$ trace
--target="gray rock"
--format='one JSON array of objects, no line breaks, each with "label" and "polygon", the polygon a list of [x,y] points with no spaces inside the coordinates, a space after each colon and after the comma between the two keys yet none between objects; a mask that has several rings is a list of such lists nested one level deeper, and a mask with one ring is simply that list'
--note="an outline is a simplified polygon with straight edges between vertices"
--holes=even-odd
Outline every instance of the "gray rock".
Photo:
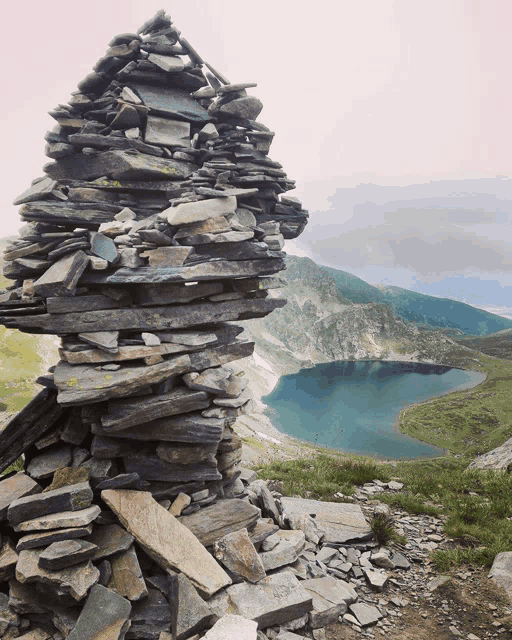
[{"label": "gray rock", "polygon": [[333,503],[297,498],[283,497],[281,500],[286,517],[305,513],[313,516],[320,530],[324,534],[323,543],[343,544],[352,541],[363,541],[371,539],[373,535],[369,525],[359,505],[348,503]]},{"label": "gray rock", "polygon": [[263,105],[261,101],[255,97],[251,96],[245,96],[234,100],[220,106],[215,103],[210,107],[209,112],[213,115],[219,115],[244,119],[255,120],[263,108]]},{"label": "gray rock", "polygon": [[155,116],[149,115],[147,119],[147,123],[145,135],[145,141],[149,144],[164,146],[190,147],[190,123],[176,120],[172,120]]},{"label": "gray rock", "polygon": [[83,251],[79,250],[61,258],[45,271],[43,275],[34,282],[34,289],[36,293],[42,297],[46,297],[60,295],[74,295],[78,281],[85,270],[89,262],[89,258]]},{"label": "gray rock", "polygon": [[211,625],[216,620],[216,616],[208,604],[198,594],[191,582],[184,575],[180,574],[177,576],[178,588],[178,598],[179,602],[178,606],[177,619],[176,640],[184,640],[194,634],[199,633]]},{"label": "gray rock", "polygon": [[512,602],[512,552],[501,552],[495,556],[494,562],[488,575],[488,577],[504,589],[510,601]]},{"label": "gray rock", "polygon": [[91,504],[93,495],[92,491],[88,483],[81,483],[69,486],[51,491],[41,494],[28,496],[21,498],[12,502],[8,509],[8,518],[11,525],[15,526],[25,521],[34,519],[43,515],[56,513],[64,511],[75,511],[86,509]]},{"label": "gray rock", "polygon": [[148,593],[146,585],[135,549],[133,544],[126,550],[114,555],[110,561],[111,567],[111,577],[107,585],[108,588],[131,601],[136,601],[141,599],[147,597]]},{"label": "gray rock", "polygon": [[376,607],[362,603],[357,603],[355,604],[351,604],[349,608],[352,613],[357,619],[359,623],[362,627],[368,626],[377,622],[383,617],[379,610]]},{"label": "gray rock", "polygon": [[19,532],[40,531],[44,531],[74,527],[86,527],[98,517],[101,512],[100,506],[92,505],[88,508],[76,511],[68,511],[55,513],[47,516],[43,516],[25,521],[14,527],[15,531]]},{"label": "gray rock", "polygon": [[372,588],[376,591],[383,591],[386,584],[389,579],[389,575],[382,571],[375,571],[367,568],[363,568],[364,573],[368,582]]},{"label": "gray rock", "polygon": [[39,566],[44,569],[53,570],[58,570],[73,566],[87,560],[91,559],[95,554],[97,547],[93,544],[84,540],[64,540],[62,541],[54,542],[42,551],[39,557]]},{"label": "gray rock", "polygon": [[274,499],[264,480],[256,480],[249,485],[248,489],[254,492],[258,499],[258,503],[262,511],[263,515],[272,518],[276,524],[280,525],[280,514]]},{"label": "gray rock", "polygon": [[18,562],[16,566],[16,579],[22,583],[39,582],[58,587],[64,594],[69,594],[76,600],[80,600],[85,597],[88,591],[99,579],[99,571],[88,561],[75,566],[55,571],[46,570],[39,566],[39,560],[42,550],[35,549],[33,550],[24,550],[20,552]]},{"label": "gray rock", "polygon": [[312,596],[313,604],[313,608],[309,615],[311,628],[316,629],[321,628],[329,624],[337,622],[339,616],[345,613],[347,609],[347,605],[356,601],[357,596],[354,590],[347,584],[328,576],[304,580],[301,584]]},{"label": "gray rock", "polygon": [[86,540],[98,547],[93,558],[96,561],[127,550],[132,544],[134,540],[134,536],[129,533],[117,524],[110,524],[106,525],[99,525],[95,526],[92,534]]},{"label": "gray rock", "polygon": [[106,640],[122,640],[129,626],[129,619],[131,611],[131,606],[129,601],[110,590],[100,585],[96,585],[92,588],[75,626],[69,635],[67,640],[95,640],[100,637]]},{"label": "gray rock", "polygon": [[498,471],[508,471],[510,466],[512,465],[512,437],[500,446],[474,459],[469,466],[468,469],[488,469]]},{"label": "gray rock", "polygon": [[266,572],[260,556],[258,554],[247,532],[247,529],[242,529],[225,536],[214,543],[214,555],[228,570],[238,578],[244,580],[254,583],[258,582],[266,576]]},{"label": "gray rock", "polygon": [[90,248],[91,252],[95,255],[106,260],[111,263],[115,262],[118,257],[118,252],[115,244],[112,239],[107,237],[101,233],[95,232],[89,232],[89,238],[91,247]]},{"label": "gray rock", "polygon": [[0,521],[6,520],[9,505],[16,500],[24,497],[42,492],[42,487],[29,476],[22,472],[19,472],[14,475],[0,481]]},{"label": "gray rock", "polygon": [[72,459],[72,450],[71,446],[59,446],[47,450],[43,453],[36,456],[31,460],[27,467],[27,473],[36,480],[39,480],[51,477],[58,468],[66,467],[70,466]]},{"label": "gray rock", "polygon": [[246,619],[245,617],[233,614],[227,614],[219,619],[215,624],[204,636],[203,640],[225,640],[229,639],[248,640],[257,640],[258,636],[257,630],[258,626],[256,622]]},{"label": "gray rock", "polygon": [[269,571],[285,565],[290,564],[296,561],[300,552],[304,549],[305,543],[305,537],[303,531],[285,530],[280,530],[265,541],[267,542],[272,539],[277,539],[277,545],[271,550],[260,553],[261,560],[266,571]]},{"label": "gray rock", "polygon": [[46,532],[31,534],[21,537],[15,549],[19,552],[25,549],[29,549],[42,547],[46,547],[55,542],[59,542],[64,540],[68,540],[85,537],[92,533],[92,525],[85,526],[53,530]]},{"label": "gray rock", "polygon": [[78,338],[83,341],[105,351],[110,354],[114,354],[118,352],[118,345],[119,331],[100,331],[98,332],[87,332],[78,334]]},{"label": "gray rock", "polygon": [[3,540],[3,544],[0,550],[0,582],[6,581],[10,578],[14,576],[15,569],[18,559],[18,554],[9,538]]},{"label": "gray rock", "polygon": [[169,117],[174,117],[191,122],[204,123],[208,122],[210,118],[206,110],[185,91],[168,87],[150,85],[132,82],[130,83],[132,87],[142,99],[144,105],[150,108],[151,112],[160,114]]},{"label": "gray rock", "polygon": [[227,589],[230,600],[237,613],[247,619],[256,621],[259,628],[265,628],[269,626],[276,625],[295,619],[309,612],[312,608],[312,597],[301,585],[297,578],[289,572],[266,577],[257,584],[242,583],[233,585]]},{"label": "gray rock", "polygon": [[158,590],[149,588],[148,591],[148,597],[134,603],[131,616],[131,626],[127,636],[127,640],[138,640],[139,638],[160,640],[161,636],[160,634],[168,632],[172,621],[172,616],[169,605],[165,597]]}]

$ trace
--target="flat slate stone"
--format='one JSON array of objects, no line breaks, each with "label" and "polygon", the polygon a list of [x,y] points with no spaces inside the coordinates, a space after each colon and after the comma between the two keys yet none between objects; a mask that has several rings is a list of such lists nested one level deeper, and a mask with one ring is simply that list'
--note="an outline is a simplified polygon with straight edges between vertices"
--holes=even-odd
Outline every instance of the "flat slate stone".
[{"label": "flat slate stone", "polygon": [[84,540],[65,540],[52,543],[42,551],[39,557],[39,566],[45,569],[52,570],[60,570],[80,563],[93,557],[97,548],[96,545],[90,543]]},{"label": "flat slate stone", "polygon": [[145,140],[147,143],[164,146],[190,147],[190,123],[176,120],[172,120],[150,115],[147,118],[147,122],[145,134]]},{"label": "flat slate stone", "polygon": [[241,583],[230,586],[227,590],[230,600],[237,613],[245,618],[255,621],[260,629],[275,625],[279,625],[301,617],[309,612],[312,608],[312,597],[301,585],[295,575],[288,572],[269,575],[257,584]]},{"label": "flat slate stone", "polygon": [[114,512],[129,532],[133,534],[146,553],[164,570],[176,570],[188,577],[197,589],[209,597],[232,582],[228,576],[192,533],[166,510],[157,503],[150,493],[125,490],[105,490],[101,492],[101,497]]},{"label": "flat slate stone", "polygon": [[129,533],[117,524],[112,524],[108,525],[96,525],[92,534],[87,539],[89,542],[95,544],[97,548],[93,557],[94,562],[110,556],[127,550],[132,544],[134,540],[134,536]]},{"label": "flat slate stone", "polygon": [[358,603],[350,605],[350,610],[352,614],[356,617],[362,627],[368,626],[377,622],[383,617],[379,610],[376,607],[362,603]]},{"label": "flat slate stone", "polygon": [[[150,156],[144,153],[133,153],[121,150],[101,152],[95,155],[73,154],[60,159],[56,162],[45,165],[44,170],[51,177],[57,180],[68,179],[90,180],[104,176],[116,180],[135,180],[142,179],[179,180],[186,179],[197,167],[193,164],[177,160]],[[29,210],[30,205],[24,205],[24,212]],[[105,219],[100,222],[108,221]]]},{"label": "flat slate stone", "polygon": [[359,505],[347,503],[332,503],[306,499],[283,497],[281,500],[285,516],[307,514],[313,516],[319,529],[324,535],[323,543],[342,544],[351,541],[362,541],[371,539],[373,534],[367,521]]},{"label": "flat slate stone", "polygon": [[22,537],[18,542],[16,549],[19,552],[25,549],[30,549],[48,546],[55,542],[85,537],[92,533],[92,524],[80,527],[74,527],[46,532],[31,534]]},{"label": "flat slate stone", "polygon": [[228,534],[254,525],[260,516],[260,510],[248,503],[237,499],[225,499],[215,504],[204,508],[193,514],[181,517],[179,521],[193,533],[203,545],[207,547],[212,545],[218,540]]},{"label": "flat slate stone", "polygon": [[214,543],[214,555],[230,572],[240,579],[255,583],[266,577],[266,572],[261,559],[256,550],[247,532],[247,528],[228,534],[218,540]]},{"label": "flat slate stone", "polygon": [[177,615],[176,628],[176,640],[184,640],[194,634],[199,633],[211,625],[216,618],[214,613],[207,603],[201,598],[192,584],[182,573],[177,576],[178,598],[179,602]]},{"label": "flat slate stone", "polygon": [[263,565],[266,571],[269,571],[294,562],[297,560],[298,556],[304,548],[305,544],[305,537],[303,531],[284,530],[280,530],[265,541],[268,542],[272,539],[276,540],[277,544],[272,550],[259,553]]},{"label": "flat slate stone", "polygon": [[39,582],[58,587],[60,591],[71,595],[74,599],[78,601],[85,597],[88,591],[99,580],[99,572],[89,560],[73,567],[55,571],[51,571],[44,569],[39,566],[39,560],[42,550],[35,549],[33,550],[24,550],[20,552],[18,562],[16,568],[16,579],[22,583]]},{"label": "flat slate stone", "polygon": [[0,582],[6,581],[10,578],[14,577],[15,569],[19,557],[10,540],[4,540],[3,545],[0,550]]},{"label": "flat slate stone", "polygon": [[25,521],[33,519],[40,516],[52,514],[64,511],[75,511],[87,508],[91,503],[93,496],[92,491],[88,483],[79,483],[79,484],[68,486],[63,488],[40,494],[28,496],[19,499],[12,502],[8,510],[8,518],[11,525],[15,526]]},{"label": "flat slate stone", "polygon": [[85,270],[89,262],[89,257],[82,251],[80,250],[64,256],[52,265],[39,279],[34,282],[34,289],[37,294],[43,297],[59,295],[73,295],[80,277]]},{"label": "flat slate stone", "polygon": [[183,203],[165,210],[160,214],[163,218],[165,216],[169,224],[174,225],[181,225],[204,221],[210,218],[215,218],[235,213],[237,205],[237,200],[235,196],[229,196],[225,198],[214,198],[188,203]]},{"label": "flat slate stone", "polygon": [[121,640],[129,627],[129,619],[131,612],[131,605],[129,601],[109,589],[99,585],[94,585],[91,590],[74,628],[68,636],[68,640],[96,640],[100,638],[107,640]]},{"label": "flat slate stone", "polygon": [[208,395],[205,391],[192,391],[185,387],[179,387],[168,392],[157,396],[113,400],[108,403],[108,412],[102,416],[101,421],[104,430],[115,432],[155,419],[202,409],[210,406]]},{"label": "flat slate stone", "polygon": [[116,554],[110,561],[111,562],[112,574],[107,586],[115,592],[131,601],[136,601],[141,599],[147,597],[148,593],[142,572],[135,549],[133,544],[127,550]]},{"label": "flat slate stone", "polygon": [[257,631],[258,627],[257,623],[242,616],[234,614],[227,614],[219,619],[211,629],[204,635],[203,640],[218,640],[235,639],[244,640],[257,640],[258,635]]},{"label": "flat slate stone", "polygon": [[26,470],[29,475],[36,480],[39,480],[51,477],[58,468],[67,467],[71,464],[72,458],[72,451],[71,446],[66,445],[49,449],[38,455],[33,458],[28,465]]},{"label": "flat slate stone", "polygon": [[196,480],[212,481],[217,480],[221,480],[222,476],[217,469],[217,463],[215,459],[203,462],[192,464],[179,465],[166,463],[156,456],[151,456],[144,454],[132,454],[123,458],[126,471],[129,473],[137,472],[143,480],[170,482],[186,482]]},{"label": "flat slate stone", "polygon": [[23,472],[19,472],[14,475],[0,481],[0,521],[7,520],[7,511],[10,504],[17,499],[42,492],[42,487],[34,480]]},{"label": "flat slate stone", "polygon": [[179,89],[150,85],[129,81],[128,83],[131,88],[135,90],[142,100],[145,106],[149,107],[151,114],[157,114],[169,117],[176,117],[183,120],[196,123],[206,123],[211,119],[206,110],[187,92]]},{"label": "flat slate stone", "polygon": [[86,527],[97,518],[101,511],[99,505],[92,505],[88,508],[76,511],[65,511],[24,521],[13,528],[18,532],[41,531],[60,529],[64,529],[72,527]]},{"label": "flat slate stone", "polygon": [[358,597],[354,589],[349,585],[343,581],[337,580],[331,576],[326,576],[301,581],[301,586],[312,595],[313,603],[313,609],[310,613],[310,623],[312,628],[321,628],[329,624],[337,622],[338,616],[345,613],[348,605],[356,602]]}]

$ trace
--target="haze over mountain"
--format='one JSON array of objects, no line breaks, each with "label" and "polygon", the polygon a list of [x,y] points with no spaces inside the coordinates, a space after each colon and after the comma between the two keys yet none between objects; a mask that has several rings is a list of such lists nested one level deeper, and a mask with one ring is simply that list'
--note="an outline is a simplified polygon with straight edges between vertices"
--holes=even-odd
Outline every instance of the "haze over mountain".
[{"label": "haze over mountain", "polygon": [[311,223],[287,251],[307,256],[319,263],[347,271],[369,282],[401,287],[422,293],[457,300],[512,316],[512,180],[497,177],[471,180],[443,180],[405,186],[385,186],[373,184],[360,184],[352,188],[339,188],[327,199],[330,205],[328,210],[311,212]]}]

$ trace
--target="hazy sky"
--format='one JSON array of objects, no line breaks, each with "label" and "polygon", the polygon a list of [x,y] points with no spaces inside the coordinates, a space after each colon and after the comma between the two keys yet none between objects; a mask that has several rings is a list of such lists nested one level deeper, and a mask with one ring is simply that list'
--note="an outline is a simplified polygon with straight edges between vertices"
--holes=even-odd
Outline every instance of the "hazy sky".
[{"label": "hazy sky", "polygon": [[[12,200],[43,172],[45,132],[56,124],[45,112],[68,100],[71,92],[104,53],[113,34],[136,29],[162,7],[200,54],[233,82],[253,81],[259,84],[252,92],[266,105],[259,119],[277,133],[269,155],[283,164],[290,177],[297,181],[297,191],[310,211],[327,209],[336,188],[355,187],[358,183],[409,184],[438,179],[512,175],[512,93],[510,85],[512,2],[508,0],[318,0],[314,3],[297,0],[260,0],[255,4],[240,0],[184,0],[176,2],[161,0],[91,0],[81,3],[57,0],[10,2],[3,12],[4,44],[2,119],[2,188],[0,205],[4,235],[14,234],[20,224]],[[482,250],[492,252],[496,242],[489,219],[491,240],[482,240]],[[397,216],[386,224],[399,230],[404,221]],[[454,261],[458,255],[454,245],[446,246]]]}]

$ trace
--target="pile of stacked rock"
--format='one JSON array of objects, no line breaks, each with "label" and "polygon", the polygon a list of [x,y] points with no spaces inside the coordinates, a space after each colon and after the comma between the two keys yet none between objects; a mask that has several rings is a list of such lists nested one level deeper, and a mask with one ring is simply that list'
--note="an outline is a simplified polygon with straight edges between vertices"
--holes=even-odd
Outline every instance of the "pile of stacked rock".
[{"label": "pile of stacked rock", "polygon": [[58,124],[47,136],[46,154],[55,161],[45,166],[45,174],[15,201],[26,224],[5,252],[4,274],[15,281],[0,297],[0,323],[28,332],[61,336],[60,362],[38,381],[45,387],[0,434],[0,472],[24,454],[24,472],[7,475],[0,482],[0,635],[4,638],[87,640],[98,637],[144,639],[187,638],[216,622],[215,608],[204,602],[228,586],[243,613],[244,584],[257,583],[278,616],[250,615],[262,627],[304,616],[313,606],[312,598],[291,573],[266,576],[266,572],[296,560],[305,543],[304,531],[283,533],[286,553],[265,557],[280,541],[260,547],[285,522],[264,487],[253,486],[249,496],[240,477],[241,441],[232,428],[237,416],[251,407],[244,377],[234,373],[228,363],[251,355],[254,345],[237,337],[243,330],[232,321],[264,316],[285,302],[267,295],[268,290],[282,286],[283,240],[296,237],[306,225],[307,214],[296,199],[282,194],[294,187],[279,164],[266,156],[274,134],[256,121],[263,104],[245,91],[254,84],[232,84],[203,60],[161,10],[135,34],[120,34],[68,102],[51,112]]}]

